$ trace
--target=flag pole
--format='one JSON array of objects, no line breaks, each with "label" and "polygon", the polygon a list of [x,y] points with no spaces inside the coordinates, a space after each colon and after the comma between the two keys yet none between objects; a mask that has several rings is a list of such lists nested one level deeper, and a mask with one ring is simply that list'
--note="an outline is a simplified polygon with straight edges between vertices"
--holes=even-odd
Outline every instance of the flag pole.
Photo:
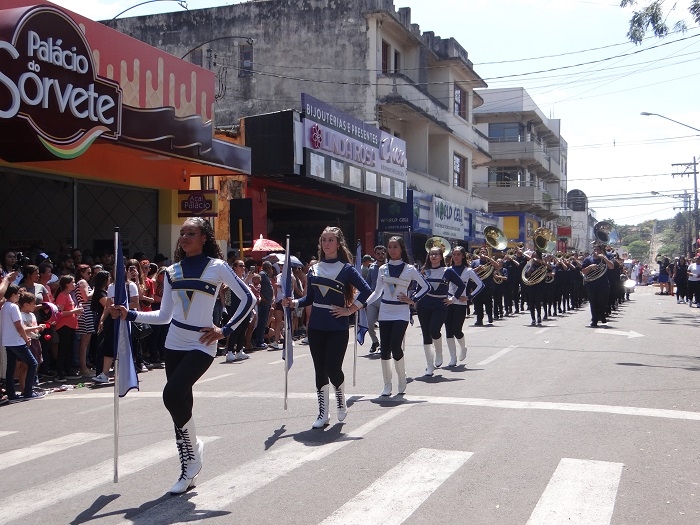
[{"label": "flag pole", "polygon": [[[119,443],[119,395],[117,382],[119,361],[117,357],[114,360],[114,467],[113,482],[118,484],[118,465]],[[114,261],[118,260],[119,235],[120,231],[119,227],[115,227],[114,240]],[[102,371],[109,378],[109,369]],[[117,355],[116,348],[115,350],[115,358]]]},{"label": "flag pole", "polygon": [[[284,410],[288,410],[288,377],[289,367],[288,360],[289,358],[287,350],[289,344],[293,344],[293,342],[286,340],[290,337],[289,316],[285,314],[283,315],[284,325],[283,331],[285,339],[285,343],[283,348],[285,376],[284,391]],[[285,251],[286,251],[284,272],[288,272],[288,265],[290,261],[290,236],[286,234],[286,242]],[[290,310],[290,306],[284,309],[286,310]]]}]

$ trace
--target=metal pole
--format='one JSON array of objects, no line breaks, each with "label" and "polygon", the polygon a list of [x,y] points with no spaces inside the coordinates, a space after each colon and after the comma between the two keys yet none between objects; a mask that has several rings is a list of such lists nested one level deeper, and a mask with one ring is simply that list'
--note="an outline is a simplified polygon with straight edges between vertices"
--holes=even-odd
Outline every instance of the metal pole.
[{"label": "metal pole", "polygon": [[698,198],[697,175],[697,160],[695,156],[693,158],[693,166],[694,188],[694,198],[693,221],[693,226],[694,230],[692,236],[691,255],[695,252],[696,244],[696,240],[699,234],[698,219]]}]

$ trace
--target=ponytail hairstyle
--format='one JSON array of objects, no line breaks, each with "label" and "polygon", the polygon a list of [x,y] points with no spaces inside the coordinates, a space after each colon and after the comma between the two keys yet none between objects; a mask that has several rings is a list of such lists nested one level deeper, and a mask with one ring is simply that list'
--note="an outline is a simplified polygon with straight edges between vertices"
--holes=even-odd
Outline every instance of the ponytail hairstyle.
[{"label": "ponytail hairstyle", "polygon": [[68,284],[75,281],[75,279],[73,275],[65,275],[61,277],[60,276],[57,295],[65,291],[66,288]]},{"label": "ponytail hairstyle", "polygon": [[[185,220],[183,225],[189,223],[200,229],[200,232],[204,234],[206,238],[203,248],[203,254],[209,257],[225,260],[225,258],[215,240],[215,236],[213,228],[210,222],[200,217],[192,217]],[[186,257],[184,250],[179,246],[179,236],[175,250],[173,260],[174,262],[178,262]]]}]

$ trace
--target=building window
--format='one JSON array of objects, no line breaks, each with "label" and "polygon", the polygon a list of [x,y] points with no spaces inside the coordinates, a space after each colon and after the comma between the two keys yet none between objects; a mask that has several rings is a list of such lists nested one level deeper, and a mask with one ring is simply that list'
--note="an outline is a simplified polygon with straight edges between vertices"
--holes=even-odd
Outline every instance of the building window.
[{"label": "building window", "polygon": [[400,59],[400,52],[398,51],[394,51],[394,60],[393,69],[394,73],[400,73],[401,60]]},{"label": "building window", "polygon": [[525,127],[520,123],[514,122],[516,123],[493,123],[489,124],[488,136],[490,141],[495,142],[518,142],[524,140]]},{"label": "building window", "polygon": [[453,154],[453,185],[460,188],[464,189],[468,189],[467,182],[467,159],[457,154]]},{"label": "building window", "polygon": [[490,168],[488,174],[488,187],[513,187],[526,186],[527,184],[525,180],[524,170],[516,167],[502,167],[498,168]]},{"label": "building window", "polygon": [[382,63],[381,65],[383,74],[388,74],[390,66],[389,62],[390,58],[390,45],[386,41],[382,41]]},{"label": "building window", "polygon": [[454,114],[466,120],[467,120],[467,94],[465,90],[455,83],[454,88]]},{"label": "building window", "polygon": [[239,77],[252,76],[253,74],[253,46],[247,44],[239,46]]}]

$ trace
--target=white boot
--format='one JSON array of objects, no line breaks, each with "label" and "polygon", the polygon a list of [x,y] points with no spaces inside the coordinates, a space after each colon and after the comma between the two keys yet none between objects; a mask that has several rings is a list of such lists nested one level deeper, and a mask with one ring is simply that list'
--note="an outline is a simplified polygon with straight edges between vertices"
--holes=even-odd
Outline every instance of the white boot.
[{"label": "white boot", "polygon": [[329,385],[325,384],[320,390],[317,390],[317,394],[319,407],[319,412],[318,416],[316,420],[311,427],[316,428],[321,428],[328,424],[329,420]]},{"label": "white boot", "polygon": [[381,396],[390,396],[392,389],[392,379],[391,360],[386,360],[382,359],[381,362],[382,373],[384,384],[384,388],[380,395]]},{"label": "white boot", "polygon": [[462,338],[457,338],[456,340],[457,342],[460,346],[460,352],[459,361],[464,361],[466,358],[467,354],[467,350],[466,343],[464,335]]},{"label": "white boot", "polygon": [[344,383],[335,389],[337,414],[338,421],[342,421],[346,418],[347,414],[347,407],[345,398],[344,387]]},{"label": "white boot", "polygon": [[432,376],[434,372],[434,359],[432,349],[432,345],[428,344],[424,344],[423,346],[427,365],[424,376]]},{"label": "white boot", "polygon": [[441,367],[443,363],[443,358],[442,354],[443,352],[442,339],[434,339],[433,344],[435,348],[435,356],[436,354],[435,363],[435,368]]},{"label": "white boot", "polygon": [[405,369],[405,362],[403,356],[399,361],[395,360],[394,363],[396,371],[398,378],[398,394],[404,394],[406,389],[407,383]]},{"label": "white boot", "polygon": [[195,478],[202,468],[203,441],[197,439],[195,425],[192,417],[190,420],[181,428],[175,427],[176,438],[176,442],[181,465],[181,475],[177,481],[170,490],[170,494],[181,494],[194,485]]},{"label": "white boot", "polygon": [[456,366],[457,362],[456,348],[455,339],[453,338],[446,338],[446,342],[448,350],[450,356],[450,360],[447,367],[452,367]]}]

